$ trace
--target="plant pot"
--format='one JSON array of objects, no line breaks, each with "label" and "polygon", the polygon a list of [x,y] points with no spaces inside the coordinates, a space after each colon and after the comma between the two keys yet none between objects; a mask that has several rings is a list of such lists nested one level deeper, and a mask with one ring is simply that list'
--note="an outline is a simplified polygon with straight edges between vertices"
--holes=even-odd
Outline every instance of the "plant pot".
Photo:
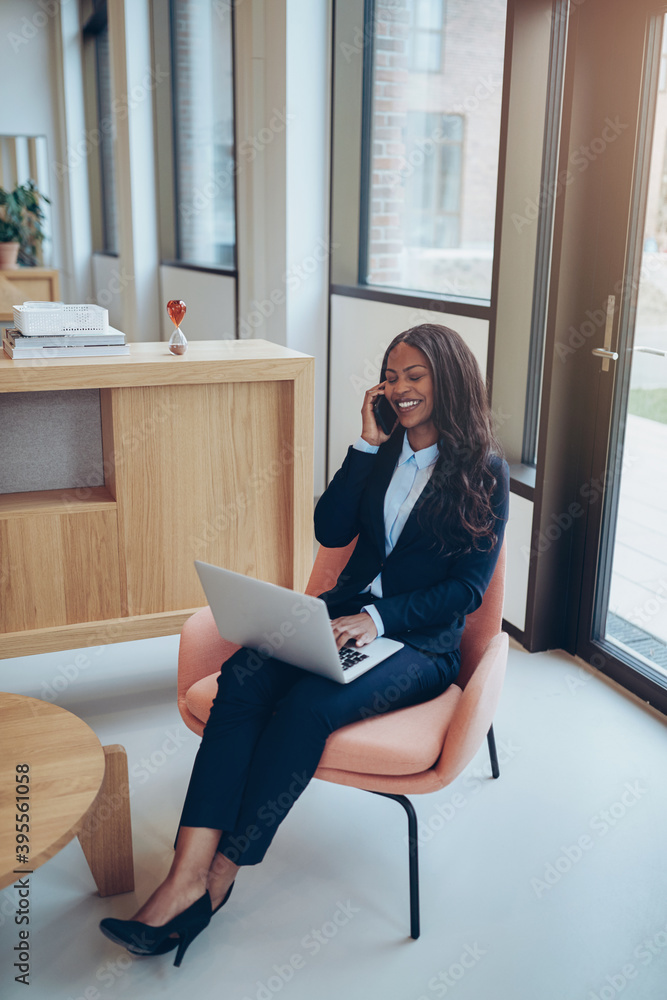
[{"label": "plant pot", "polygon": [[0,270],[6,270],[17,269],[17,261],[20,245],[17,240],[16,242],[0,242]]}]

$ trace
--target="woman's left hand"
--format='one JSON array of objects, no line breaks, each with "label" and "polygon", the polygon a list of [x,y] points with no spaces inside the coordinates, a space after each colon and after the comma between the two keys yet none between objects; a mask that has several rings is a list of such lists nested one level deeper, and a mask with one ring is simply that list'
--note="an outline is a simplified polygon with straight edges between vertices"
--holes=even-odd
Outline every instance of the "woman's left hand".
[{"label": "woman's left hand", "polygon": [[330,620],[338,650],[350,639],[356,640],[355,645],[362,646],[370,642],[377,637],[377,629],[370,615],[366,611],[355,615],[344,616]]}]

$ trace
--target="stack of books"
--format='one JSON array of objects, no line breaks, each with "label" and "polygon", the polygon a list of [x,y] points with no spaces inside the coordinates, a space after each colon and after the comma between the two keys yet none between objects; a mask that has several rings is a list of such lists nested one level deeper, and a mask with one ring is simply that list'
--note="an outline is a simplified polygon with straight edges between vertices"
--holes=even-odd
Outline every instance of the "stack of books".
[{"label": "stack of books", "polygon": [[115,355],[130,355],[130,350],[123,333],[108,325],[108,311],[102,307],[91,305],[72,306],[61,303],[35,303],[14,307],[14,328],[2,330],[2,342],[4,351],[11,359],[58,358]]},{"label": "stack of books", "polygon": [[15,359],[28,358],[79,357],[95,355],[129,355],[130,350],[125,340],[125,334],[112,327],[108,327],[108,332],[103,334],[53,334],[24,336],[17,328],[3,329],[3,349],[9,357]]}]

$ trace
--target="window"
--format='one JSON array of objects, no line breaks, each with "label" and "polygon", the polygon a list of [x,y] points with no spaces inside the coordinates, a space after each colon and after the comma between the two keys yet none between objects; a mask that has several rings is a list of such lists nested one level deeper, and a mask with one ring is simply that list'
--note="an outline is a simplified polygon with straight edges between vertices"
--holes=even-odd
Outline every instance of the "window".
[{"label": "window", "polygon": [[84,75],[86,82],[84,93],[86,124],[91,141],[88,161],[94,250],[98,252],[117,254],[119,249],[114,149],[116,138],[116,116],[114,112],[112,71],[106,0],[98,0],[93,5],[93,11],[83,27],[84,43]]},{"label": "window", "polygon": [[98,107],[100,187],[101,195],[103,250],[108,253],[118,253],[118,228],[116,202],[116,183],[113,150],[115,139],[115,116],[112,112],[112,82],[110,60],[108,24],[95,37],[96,66]]},{"label": "window", "polygon": [[409,0],[410,30],[408,37],[408,52],[409,70],[417,72],[441,72],[442,66],[443,28],[444,14],[443,10],[444,0]]},{"label": "window", "polygon": [[[408,112],[406,131],[406,160],[412,169],[406,173],[405,188],[406,241],[412,246],[433,248],[458,246],[460,239],[461,176],[463,131],[463,117],[458,115],[445,116],[434,113]],[[442,137],[431,155],[427,155],[429,137],[437,134]]]},{"label": "window", "polygon": [[170,0],[171,26],[172,108],[173,119],[176,256],[179,261],[207,266],[235,267],[235,232],[232,34],[230,8],[212,0]]},{"label": "window", "polygon": [[506,0],[470,0],[466,4],[432,0],[375,0],[371,14],[372,39],[364,112],[368,149],[362,187],[364,198],[361,221],[360,283],[439,293],[489,301],[491,292],[506,15]]}]

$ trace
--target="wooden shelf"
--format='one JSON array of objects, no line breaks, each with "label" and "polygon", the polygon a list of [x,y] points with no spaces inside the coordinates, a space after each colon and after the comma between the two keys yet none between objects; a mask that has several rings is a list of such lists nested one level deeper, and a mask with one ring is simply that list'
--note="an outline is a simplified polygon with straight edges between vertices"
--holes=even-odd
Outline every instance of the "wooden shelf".
[{"label": "wooden shelf", "polygon": [[34,628],[21,631],[0,633],[0,659],[39,654],[47,652],[124,642],[147,638],[180,634],[184,622],[202,607],[198,606],[173,612],[127,617],[118,617],[76,624],[44,628]]},{"label": "wooden shelf", "polygon": [[[183,623],[205,600],[193,561],[199,559],[300,591],[305,588],[312,565],[314,358],[264,340],[191,341],[186,355],[171,356],[166,342],[131,344],[128,356],[12,360],[0,357],[0,393],[99,389],[104,485],[0,494],[0,658],[178,633]],[[6,420],[11,421],[13,406],[5,397]]]},{"label": "wooden shelf", "polygon": [[40,514],[62,514],[81,513],[116,508],[116,501],[108,489],[104,486],[63,489],[0,494],[0,520],[10,518]]},{"label": "wooden shelf", "polygon": [[312,359],[306,354],[260,339],[247,340],[190,341],[185,355],[177,356],[170,353],[167,342],[130,343],[130,355],[63,358],[11,359],[0,350],[0,392],[19,392],[63,389],[216,383],[227,382],[291,381],[297,378]]}]

